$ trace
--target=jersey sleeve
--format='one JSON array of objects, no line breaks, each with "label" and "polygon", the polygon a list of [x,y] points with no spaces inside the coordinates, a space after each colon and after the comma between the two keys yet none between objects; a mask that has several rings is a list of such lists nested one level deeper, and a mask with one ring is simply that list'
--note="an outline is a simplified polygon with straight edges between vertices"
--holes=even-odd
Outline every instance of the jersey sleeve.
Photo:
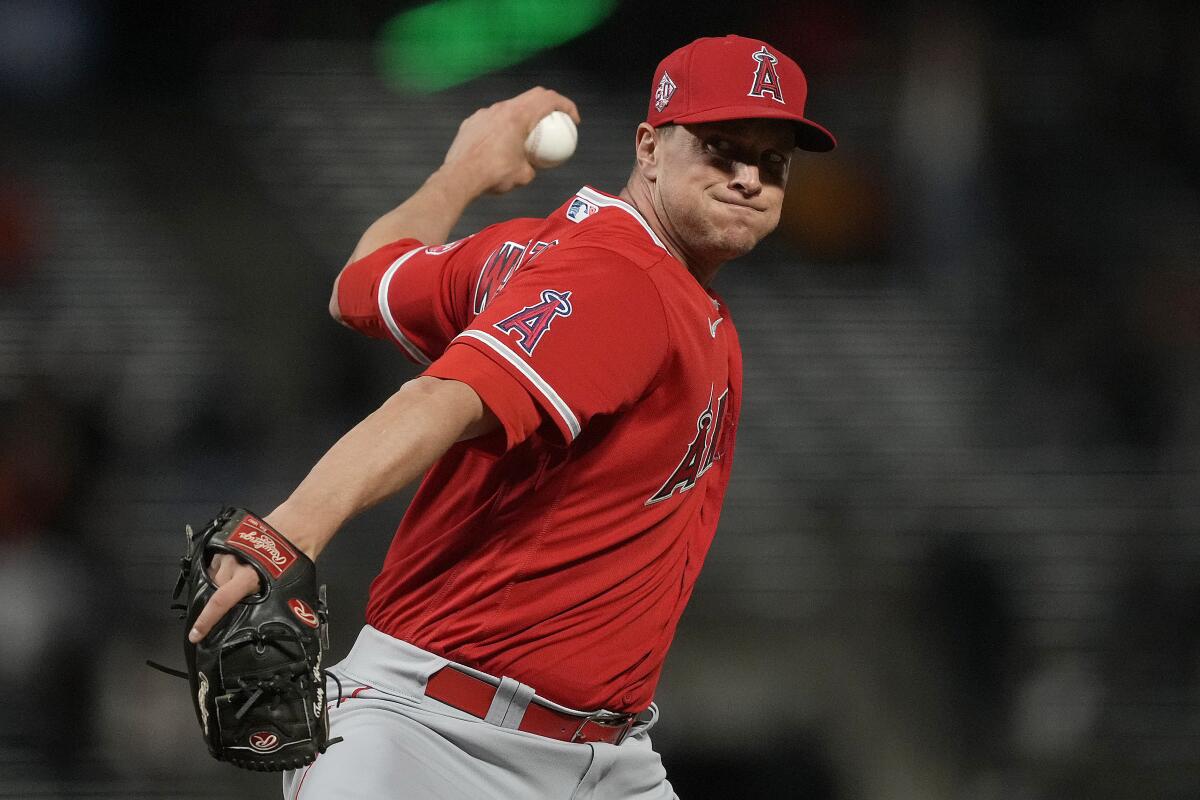
[{"label": "jersey sleeve", "polygon": [[595,418],[632,405],[652,387],[668,356],[670,344],[665,310],[656,285],[640,266],[618,253],[596,246],[553,248],[520,270],[452,340],[445,352],[424,374],[459,380],[472,386],[504,426],[509,448],[546,424],[568,444]]},{"label": "jersey sleeve", "polygon": [[455,241],[429,247],[414,239],[403,239],[387,244],[346,267],[337,286],[337,304],[344,323],[365,335],[393,343],[412,361],[426,367],[437,360],[451,341],[486,304],[492,285],[502,285],[507,271],[515,268],[526,250],[522,236],[537,219],[511,219]]},{"label": "jersey sleeve", "polygon": [[337,305],[344,323],[370,337],[392,342],[413,362],[426,366],[440,355],[456,332],[446,311],[446,274],[449,270],[452,255],[465,241],[455,242],[450,246],[427,247],[414,239],[403,239],[383,246],[348,265],[337,282]]}]

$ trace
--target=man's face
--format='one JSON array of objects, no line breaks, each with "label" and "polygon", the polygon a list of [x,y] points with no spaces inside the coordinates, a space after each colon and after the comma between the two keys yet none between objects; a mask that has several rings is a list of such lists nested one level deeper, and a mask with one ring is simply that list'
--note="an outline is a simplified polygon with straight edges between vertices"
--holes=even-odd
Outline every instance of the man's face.
[{"label": "man's face", "polygon": [[658,138],[654,201],[660,218],[669,226],[669,234],[691,260],[723,262],[745,254],[778,225],[794,141],[794,125],[787,120],[749,119],[672,126],[656,131]]}]

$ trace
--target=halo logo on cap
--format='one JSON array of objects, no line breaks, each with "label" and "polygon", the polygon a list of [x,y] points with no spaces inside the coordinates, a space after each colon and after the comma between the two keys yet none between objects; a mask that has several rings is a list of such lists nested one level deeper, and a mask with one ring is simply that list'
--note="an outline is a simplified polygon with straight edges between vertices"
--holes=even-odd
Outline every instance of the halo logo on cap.
[{"label": "halo logo on cap", "polygon": [[669,102],[677,87],[668,73],[665,70],[655,92],[655,106],[657,111],[662,112]]}]

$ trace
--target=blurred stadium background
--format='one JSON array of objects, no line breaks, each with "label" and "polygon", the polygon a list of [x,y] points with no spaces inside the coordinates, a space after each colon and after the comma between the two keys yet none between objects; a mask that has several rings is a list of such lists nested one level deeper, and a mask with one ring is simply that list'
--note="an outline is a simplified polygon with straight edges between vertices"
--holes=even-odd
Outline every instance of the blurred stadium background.
[{"label": "blurred stadium background", "polygon": [[[718,278],[745,340],[746,396],[735,475],[720,532],[666,668],[656,741],[681,797],[836,800],[1170,800],[1200,797],[1200,269],[1200,6],[1162,2],[1002,3],[681,2],[473,0],[450,8],[461,35],[434,48],[404,2],[2,0],[0,13],[0,663],[0,797],[193,798],[278,797],[277,777],[241,773],[206,757],[183,685],[141,666],[144,658],[179,662],[178,625],[166,608],[185,522],[201,523],[226,501],[270,511],[334,439],[415,373],[396,353],[338,327],[325,314],[329,283],[367,223],[415,190],[471,110],[540,82],[574,97],[585,119],[577,157],[520,192],[479,202],[457,229],[465,233],[506,215],[544,215],[584,183],[613,192],[623,185],[656,60],[697,35],[760,35],[796,57],[811,77],[810,114],[840,137],[832,156],[798,156],[781,231]],[[322,558],[334,610],[334,656],[344,654],[360,625],[366,591],[406,496],[353,521]]]}]

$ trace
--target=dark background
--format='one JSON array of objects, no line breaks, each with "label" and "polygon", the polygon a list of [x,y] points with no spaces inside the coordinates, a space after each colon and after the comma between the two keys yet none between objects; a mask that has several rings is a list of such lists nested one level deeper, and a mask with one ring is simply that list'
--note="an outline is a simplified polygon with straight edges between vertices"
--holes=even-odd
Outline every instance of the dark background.
[{"label": "dark background", "polygon": [[[205,756],[184,685],[141,666],[146,657],[177,664],[181,634],[167,607],[185,522],[201,524],[224,502],[269,512],[336,438],[415,373],[397,352],[338,327],[325,314],[330,283],[365,226],[418,188],[471,110],[541,82],[576,99],[585,120],[576,158],[517,192],[473,206],[457,233],[512,215],[545,215],[585,182],[613,193],[625,182],[655,62],[695,36],[735,32],[763,37],[798,60],[810,76],[809,114],[840,137],[834,154],[797,156],[781,231],[718,277],[744,340],[747,388],[734,475],[719,535],[675,643],[658,696],[665,715],[654,737],[680,796],[855,800],[1193,798],[1200,794],[1200,526],[1197,522],[1200,346],[1200,10],[1169,2],[1042,3],[622,2],[602,27],[505,70],[429,97],[404,92],[382,77],[377,46],[388,19],[410,4],[377,2],[0,2],[0,723],[0,797],[276,797],[278,778],[238,772]],[[366,591],[407,495],[351,522],[321,560],[334,608],[334,657],[344,654],[361,623]]]}]

